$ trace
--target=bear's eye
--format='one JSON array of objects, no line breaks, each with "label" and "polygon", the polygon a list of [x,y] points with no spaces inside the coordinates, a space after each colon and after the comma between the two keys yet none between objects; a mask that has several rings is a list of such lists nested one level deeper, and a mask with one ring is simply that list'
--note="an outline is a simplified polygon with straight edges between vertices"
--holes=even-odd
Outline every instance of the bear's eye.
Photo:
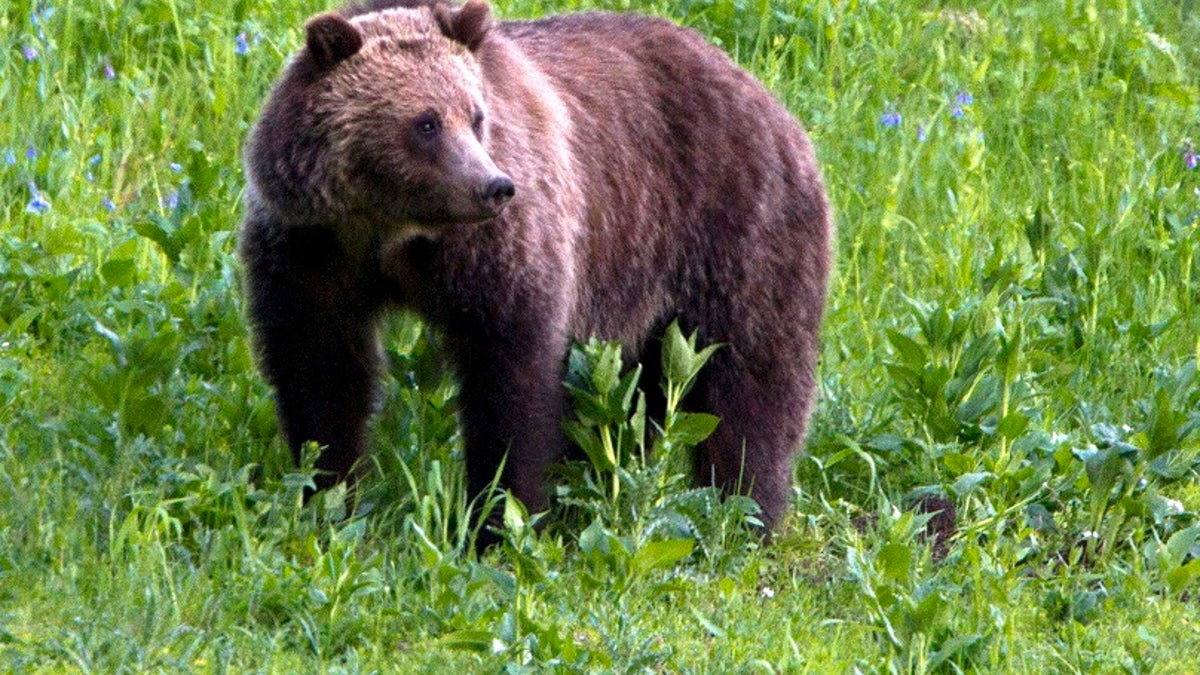
[{"label": "bear's eye", "polygon": [[483,111],[475,111],[472,121],[472,128],[477,137],[482,134],[482,127],[484,119]]},{"label": "bear's eye", "polygon": [[425,113],[416,118],[414,122],[414,128],[419,135],[426,138],[431,138],[436,136],[440,131],[440,122],[436,114],[430,113]]}]

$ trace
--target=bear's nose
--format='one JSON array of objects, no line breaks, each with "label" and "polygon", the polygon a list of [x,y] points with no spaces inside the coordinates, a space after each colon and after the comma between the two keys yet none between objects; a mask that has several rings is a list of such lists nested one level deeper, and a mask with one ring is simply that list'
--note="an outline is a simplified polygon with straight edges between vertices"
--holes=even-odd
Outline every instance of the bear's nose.
[{"label": "bear's nose", "polygon": [[512,180],[508,176],[501,175],[489,181],[485,187],[481,195],[482,200],[490,206],[494,208],[498,208],[503,205],[515,195],[515,186]]}]

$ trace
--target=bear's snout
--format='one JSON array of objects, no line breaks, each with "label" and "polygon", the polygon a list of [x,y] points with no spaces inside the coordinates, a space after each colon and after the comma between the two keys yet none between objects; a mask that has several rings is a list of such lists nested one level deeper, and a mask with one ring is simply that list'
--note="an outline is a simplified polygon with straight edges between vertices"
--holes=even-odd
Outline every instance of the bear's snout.
[{"label": "bear's snout", "polygon": [[515,195],[515,184],[508,176],[501,174],[488,181],[480,192],[479,196],[485,207],[497,212]]}]

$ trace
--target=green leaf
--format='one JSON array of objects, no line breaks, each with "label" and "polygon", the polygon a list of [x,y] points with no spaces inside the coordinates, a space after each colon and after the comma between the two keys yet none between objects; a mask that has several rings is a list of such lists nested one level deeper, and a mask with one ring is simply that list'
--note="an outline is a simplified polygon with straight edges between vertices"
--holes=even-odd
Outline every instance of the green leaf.
[{"label": "green leaf", "polygon": [[572,405],[578,418],[583,421],[593,425],[606,423],[607,413],[605,403],[591,391],[568,383],[566,386],[571,396]]},{"label": "green leaf", "polygon": [[135,272],[136,270],[135,261],[127,258],[111,259],[107,261],[101,266],[100,271],[102,277],[107,284],[120,287],[132,284],[135,280],[136,276]]},{"label": "green leaf", "polygon": [[609,541],[609,536],[605,529],[601,520],[598,516],[591,524],[580,533],[579,540],[579,544],[580,550],[589,555],[595,553],[608,554],[610,550]]},{"label": "green leaf", "polygon": [[1097,498],[1107,498],[1108,494],[1122,473],[1126,462],[1121,448],[1111,447],[1099,451],[1087,459],[1085,465],[1087,474]]},{"label": "green leaf", "polygon": [[1041,532],[1052,533],[1057,531],[1057,527],[1053,515],[1044,505],[1035,503],[1027,506],[1025,510],[1028,526]]},{"label": "green leaf", "polygon": [[905,334],[890,328],[887,332],[887,336],[901,362],[910,369],[918,371],[931,360],[927,349],[912,338]]},{"label": "green leaf", "polygon": [[616,402],[622,419],[629,413],[629,407],[634,401],[634,394],[637,393],[637,383],[642,376],[642,364],[637,364],[637,367],[627,372],[620,382],[617,391],[619,398]]},{"label": "green leaf", "polygon": [[27,331],[30,326],[44,311],[44,307],[33,307],[26,310],[5,325],[5,320],[3,316],[0,316],[0,327],[9,333],[10,336],[15,336]]},{"label": "green leaf", "polygon": [[[716,351],[725,345],[719,343],[709,345],[694,355],[693,362],[693,369],[692,376],[695,377],[704,366],[711,358]],[[693,334],[690,344],[694,344],[695,338]]]},{"label": "green leaf", "polygon": [[121,420],[129,429],[147,433],[151,433],[162,428],[169,418],[167,414],[167,402],[160,397],[152,394],[138,393],[140,394],[132,394],[127,398],[121,411]]},{"label": "green leaf", "polygon": [[157,215],[152,215],[149,220],[134,221],[133,228],[138,234],[158,244],[162,251],[172,263],[178,262],[179,256],[182,249],[182,243],[177,236],[177,227],[172,221]]},{"label": "green leaf", "polygon": [[1182,436],[1181,430],[1188,421],[1188,416],[1184,413],[1174,409],[1168,392],[1164,389],[1160,389],[1156,392],[1149,421],[1145,430],[1147,441],[1146,449],[1148,457],[1152,459],[1168,451],[1177,447]]},{"label": "green leaf", "polygon": [[527,510],[518,498],[511,494],[506,494],[504,501],[503,522],[506,529],[511,530],[519,530],[524,528],[529,519]]},{"label": "green leaf", "polygon": [[494,638],[493,634],[487,631],[470,629],[465,629],[447,633],[438,638],[437,642],[446,647],[459,650],[482,652],[491,650]]},{"label": "green leaf", "polygon": [[681,394],[689,391],[694,382],[696,376],[705,364],[722,345],[718,344],[709,345],[697,353],[695,347],[697,336],[696,332],[685,338],[675,320],[667,329],[663,338],[662,364],[664,377],[670,384],[680,388]]},{"label": "green leaf", "polygon": [[1156,525],[1161,525],[1169,518],[1177,517],[1186,513],[1181,502],[1167,498],[1161,495],[1155,495],[1150,498],[1148,505],[1149,511],[1153,518]]},{"label": "green leaf", "polygon": [[[863,444],[867,447],[880,453],[897,453],[905,451],[906,448],[912,447],[916,449],[921,449],[919,442],[912,439],[902,437],[894,434],[885,433],[877,435],[866,440]],[[839,433],[838,438],[848,438]]]},{"label": "green leaf", "polygon": [[1200,523],[1176,532],[1168,539],[1165,550],[1169,558],[1168,562],[1171,567],[1181,565],[1200,535]]},{"label": "green leaf", "polygon": [[963,496],[976,490],[982,484],[989,479],[994,478],[994,474],[990,472],[972,472],[960,476],[953,484],[950,489],[958,496]]},{"label": "green leaf", "polygon": [[691,371],[691,359],[693,351],[682,333],[677,321],[673,321],[667,328],[663,338],[662,362],[664,374],[669,381],[678,384],[686,383]]},{"label": "green leaf", "polygon": [[942,642],[940,649],[931,656],[927,664],[927,672],[937,672],[938,668],[951,658],[967,650],[979,642],[983,637],[978,634],[971,634],[967,635],[955,635]]},{"label": "green leaf", "polygon": [[913,552],[909,546],[901,544],[887,544],[882,547],[877,555],[877,559],[881,566],[881,570],[886,577],[897,582],[904,582],[908,580],[912,563]]},{"label": "green leaf", "polygon": [[946,453],[941,459],[946,468],[956,475],[961,475],[969,472],[977,466],[978,461],[974,456],[963,453]]},{"label": "green leaf", "polygon": [[1029,418],[1020,412],[1014,411],[1005,416],[998,424],[996,430],[1002,437],[1013,440],[1020,436],[1025,431],[1029,424]]},{"label": "green leaf", "polygon": [[688,446],[694,446],[708,438],[715,430],[720,421],[719,417],[704,413],[677,413],[673,417],[666,431],[667,436],[673,443]]},{"label": "green leaf", "polygon": [[620,381],[620,372],[622,365],[620,350],[616,345],[611,343],[604,346],[592,368],[591,381],[595,391],[602,398],[607,398],[609,394],[616,390]]},{"label": "green leaf", "polygon": [[933,591],[921,600],[911,611],[908,618],[914,631],[929,633],[941,623],[939,619],[949,604],[940,591]]},{"label": "green leaf", "polygon": [[691,607],[691,611],[693,615],[699,623],[711,636],[721,639],[727,638],[727,633],[702,614],[699,609],[695,607]]},{"label": "green leaf", "polygon": [[1044,250],[1053,224],[1044,217],[1042,206],[1039,204],[1035,211],[1033,216],[1029,222],[1025,225],[1025,234],[1031,250],[1036,254]]},{"label": "green leaf", "polygon": [[1165,576],[1169,589],[1173,595],[1178,595],[1200,575],[1200,559],[1196,559],[1185,565],[1173,569]]},{"label": "green leaf", "polygon": [[615,464],[610,460],[599,438],[593,428],[576,421],[564,421],[561,426],[570,440],[584,451],[593,467],[599,471],[610,471],[616,468]]},{"label": "green leaf", "polygon": [[433,569],[442,559],[442,553],[425,532],[415,521],[410,515],[406,517],[405,521],[417,536],[417,542],[420,549],[423,564],[426,569]]},{"label": "green leaf", "polygon": [[690,555],[693,550],[695,543],[693,539],[668,539],[670,540],[653,541],[646,543],[635,552],[632,563],[633,570],[637,573],[641,574],[651,570],[671,566]]},{"label": "green leaf", "polygon": [[632,438],[633,447],[638,448],[645,448],[646,408],[646,395],[639,390],[636,405],[633,413],[629,420],[629,427]]},{"label": "green leaf", "polygon": [[986,386],[991,378],[986,378],[984,383],[974,387],[969,398],[958,405],[954,415],[957,422],[965,424],[974,423],[998,406],[1000,399],[999,391],[993,386]]}]

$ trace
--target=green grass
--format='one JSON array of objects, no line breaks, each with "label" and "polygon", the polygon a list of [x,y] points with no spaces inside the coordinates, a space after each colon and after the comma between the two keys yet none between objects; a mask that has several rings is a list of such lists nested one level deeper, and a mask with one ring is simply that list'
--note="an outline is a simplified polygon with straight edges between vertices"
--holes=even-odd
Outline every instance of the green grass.
[{"label": "green grass", "polygon": [[[278,439],[269,393],[248,352],[233,239],[243,185],[239,148],[266,92],[318,1],[167,0],[49,3],[53,11],[15,0],[0,16],[0,524],[0,672],[682,671],[687,672],[1192,672],[1200,646],[1200,491],[1196,482],[1200,418],[1200,170],[1189,169],[1186,156],[1200,147],[1200,8],[1191,0],[1005,3],[661,1],[647,9],[699,28],[759,76],[805,122],[817,146],[837,213],[839,253],[824,336],[820,399],[806,456],[798,462],[794,512],[770,547],[760,547],[742,524],[753,509],[680,484],[681,446],[646,461],[628,451],[620,467],[574,465],[563,472],[564,505],[542,532],[512,503],[504,543],[480,560],[469,555],[453,389],[413,319],[396,320],[387,342],[393,373],[375,433],[374,469],[350,518],[340,491],[299,507],[305,472],[292,467]],[[906,511],[918,497],[934,494],[956,505],[958,531],[941,559],[921,536],[926,517]],[[631,2],[497,2],[510,18]],[[30,213],[31,182],[50,208]],[[954,115],[958,93],[973,99]],[[250,52],[234,52],[242,31]]]}]

